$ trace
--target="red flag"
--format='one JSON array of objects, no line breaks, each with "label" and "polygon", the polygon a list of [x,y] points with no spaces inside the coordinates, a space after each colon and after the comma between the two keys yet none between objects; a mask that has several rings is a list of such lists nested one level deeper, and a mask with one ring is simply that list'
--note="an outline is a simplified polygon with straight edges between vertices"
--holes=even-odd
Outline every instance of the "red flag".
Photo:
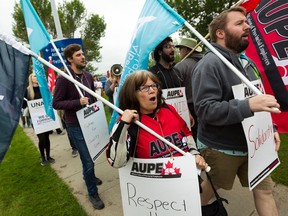
[{"label": "red flag", "polygon": [[288,55],[287,51],[288,47],[288,40],[287,42],[288,31],[286,27],[288,19],[288,5],[287,0],[281,0],[277,1],[273,0],[262,0],[258,7],[252,12],[247,15],[247,20],[250,26],[250,44],[246,51],[246,55],[254,61],[259,69],[263,78],[263,82],[266,93],[274,95],[280,105],[281,114],[272,114],[272,119],[278,126],[278,131],[283,133],[288,132]]},{"label": "red flag", "polygon": [[247,13],[248,13],[254,10],[260,2],[262,0],[244,0],[243,3],[240,4],[240,6],[245,8]]},{"label": "red flag", "polygon": [[[54,71],[53,69],[49,67],[48,70],[48,86],[51,93],[55,85],[55,76]],[[49,63],[52,64],[52,59],[53,58],[49,57]]]}]

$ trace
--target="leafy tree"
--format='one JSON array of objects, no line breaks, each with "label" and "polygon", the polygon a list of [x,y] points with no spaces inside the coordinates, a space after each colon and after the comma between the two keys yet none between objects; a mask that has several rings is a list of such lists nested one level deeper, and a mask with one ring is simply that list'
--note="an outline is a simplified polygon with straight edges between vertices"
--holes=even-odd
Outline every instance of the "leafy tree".
[{"label": "leafy tree", "polygon": [[62,30],[63,32],[63,36],[67,38],[73,38],[75,34],[77,29],[81,26],[83,19],[86,17],[87,13],[84,5],[78,0],[74,0],[70,2],[64,1],[62,5],[61,3],[58,8],[58,12]]},{"label": "leafy tree", "polygon": [[[39,1],[35,0],[31,0],[31,3],[41,19],[46,28],[50,35],[51,34],[54,38],[56,35],[56,30],[53,18],[51,12],[51,5],[49,0],[45,0]],[[16,3],[14,6],[14,11],[13,16],[14,22],[12,26],[12,30],[15,37],[24,42],[28,43],[28,37],[26,27],[22,10],[20,3]]]},{"label": "leafy tree", "polygon": [[104,18],[94,14],[93,14],[87,19],[86,20],[86,24],[81,32],[81,35],[83,35],[83,39],[84,49],[88,51],[86,51],[86,56],[87,60],[91,59],[95,59],[97,62],[101,61],[100,49],[103,47],[100,44],[99,39],[104,36],[104,31],[99,31],[99,29],[105,29],[107,25],[103,22]]},{"label": "leafy tree", "polygon": [[[208,26],[209,24],[215,16],[224,10],[229,8],[238,1],[232,0],[166,0],[167,3],[190,24],[200,33],[204,36],[208,33]],[[180,31],[181,34],[190,37],[192,36],[190,30],[186,28],[182,28]]]},{"label": "leafy tree", "polygon": [[[101,49],[100,42],[99,43],[101,37],[105,36],[106,22],[105,24],[104,18],[96,14],[91,14],[88,18],[84,18],[88,15],[85,7],[81,0],[73,0],[68,2],[64,0],[64,2],[58,5],[58,13],[63,34],[63,37],[68,38],[74,38],[75,34],[79,32],[81,36],[83,43],[86,59],[88,63],[88,67],[91,72],[96,70],[90,62],[93,61],[101,61],[100,47]],[[53,15],[52,17],[51,5],[49,0],[31,0],[31,3],[37,12],[42,22],[49,34],[51,34],[53,38],[56,38],[56,30]],[[14,22],[12,26],[12,30],[15,37],[24,42],[28,43],[28,38],[23,14],[21,6],[19,3],[15,3],[13,16]]]}]

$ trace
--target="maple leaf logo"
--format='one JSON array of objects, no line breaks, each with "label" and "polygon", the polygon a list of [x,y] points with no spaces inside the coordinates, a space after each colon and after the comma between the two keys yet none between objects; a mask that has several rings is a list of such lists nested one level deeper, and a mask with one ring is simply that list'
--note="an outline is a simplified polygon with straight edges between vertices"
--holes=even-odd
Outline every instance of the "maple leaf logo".
[{"label": "maple leaf logo", "polygon": [[175,165],[169,161],[164,165],[164,166],[162,170],[161,175],[179,175],[181,174],[180,169],[181,168],[177,168],[173,166]]}]

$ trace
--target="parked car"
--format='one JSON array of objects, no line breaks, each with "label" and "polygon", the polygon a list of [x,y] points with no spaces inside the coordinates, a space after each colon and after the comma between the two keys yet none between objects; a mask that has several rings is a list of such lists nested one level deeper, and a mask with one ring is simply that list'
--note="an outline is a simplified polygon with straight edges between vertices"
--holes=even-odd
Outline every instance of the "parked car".
[{"label": "parked car", "polygon": [[107,76],[103,75],[104,76],[98,76],[98,80],[102,83],[103,90],[105,88],[105,84],[107,80]]}]

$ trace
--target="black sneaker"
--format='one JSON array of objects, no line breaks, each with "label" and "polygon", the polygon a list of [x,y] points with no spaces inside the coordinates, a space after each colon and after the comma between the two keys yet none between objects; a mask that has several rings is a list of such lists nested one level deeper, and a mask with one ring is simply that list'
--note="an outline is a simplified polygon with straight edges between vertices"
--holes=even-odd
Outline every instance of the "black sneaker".
[{"label": "black sneaker", "polygon": [[48,163],[46,159],[42,159],[41,162],[41,166],[46,166]]},{"label": "black sneaker", "polygon": [[94,208],[99,210],[104,208],[105,206],[103,202],[100,198],[98,194],[98,193],[93,194],[95,195],[89,195],[89,200],[92,204]]},{"label": "black sneaker", "polygon": [[102,185],[102,180],[96,177],[96,185]]},{"label": "black sneaker", "polygon": [[54,160],[52,157],[47,157],[47,161],[52,164],[56,163],[55,162],[55,158]]}]

